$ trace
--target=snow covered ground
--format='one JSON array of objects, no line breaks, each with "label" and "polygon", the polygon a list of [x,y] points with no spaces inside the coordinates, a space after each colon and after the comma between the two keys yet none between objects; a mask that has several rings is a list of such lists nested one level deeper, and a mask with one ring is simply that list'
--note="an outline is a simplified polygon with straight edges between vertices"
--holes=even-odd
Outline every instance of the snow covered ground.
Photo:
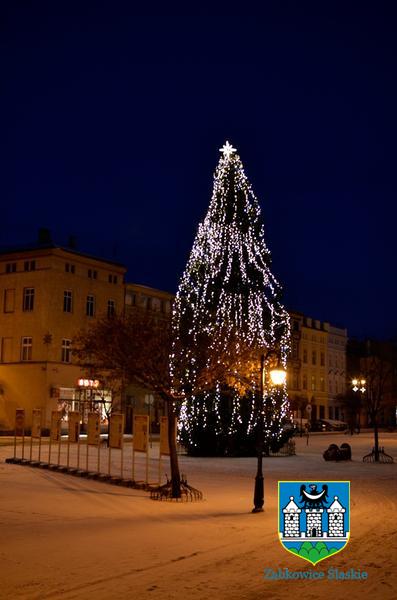
[{"label": "snow covered ground", "polygon": [[[0,583],[1,599],[146,599],[204,599],[214,598],[238,600],[304,598],[395,600],[397,595],[397,434],[381,434],[381,444],[396,459],[393,465],[362,464],[361,459],[372,447],[372,435],[363,433],[359,435],[329,434],[311,435],[308,447],[305,438],[297,438],[297,457],[264,459],[266,505],[264,513],[251,514],[256,459],[203,459],[180,456],[181,470],[187,474],[189,483],[204,491],[204,502],[188,503],[152,502],[146,492],[114,486],[48,471],[3,463],[13,452],[12,446],[0,446]],[[314,567],[284,550],[279,543],[277,533],[277,480],[351,480],[351,539],[346,549]],[[294,570],[360,569],[369,572],[367,581],[269,581],[264,579],[264,568],[276,570],[280,567]],[[347,441],[353,445],[353,461],[346,463],[326,463],[321,456],[330,443],[340,444]],[[127,449],[124,464],[126,475],[131,467]],[[157,467],[153,460],[150,473],[155,478]],[[118,468],[118,455],[114,453],[113,469]],[[137,469],[144,467],[141,459]]]}]

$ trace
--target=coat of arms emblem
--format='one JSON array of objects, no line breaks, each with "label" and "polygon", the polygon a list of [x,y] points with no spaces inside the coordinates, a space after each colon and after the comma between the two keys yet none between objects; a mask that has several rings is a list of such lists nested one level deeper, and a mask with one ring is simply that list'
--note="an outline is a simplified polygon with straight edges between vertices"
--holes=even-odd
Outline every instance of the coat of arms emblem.
[{"label": "coat of arms emblem", "polygon": [[314,565],[340,551],[346,546],[350,536],[350,481],[314,481],[310,482],[298,481],[281,481],[279,485],[279,538],[281,543],[286,550],[301,558],[310,562]]}]

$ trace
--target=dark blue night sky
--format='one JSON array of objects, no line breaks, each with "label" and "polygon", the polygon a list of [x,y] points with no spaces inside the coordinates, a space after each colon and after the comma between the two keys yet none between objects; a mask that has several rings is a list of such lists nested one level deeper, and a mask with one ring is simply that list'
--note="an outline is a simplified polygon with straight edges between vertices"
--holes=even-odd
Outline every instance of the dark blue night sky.
[{"label": "dark blue night sky", "polygon": [[174,291],[187,259],[199,220],[205,216],[212,189],[212,175],[219,157],[218,149],[227,138],[238,150],[248,176],[261,203],[274,272],[284,286],[286,306],[348,328],[350,335],[386,337],[397,336],[395,232],[396,228],[397,58],[396,14],[393,2],[304,3],[268,2],[263,14],[173,15],[132,13],[134,3],[102,2],[91,3],[25,2],[16,1],[1,3],[1,213],[0,246],[34,241],[38,227],[50,227],[56,243],[65,244],[70,233],[77,237],[79,249],[124,262],[128,268],[128,280]]}]

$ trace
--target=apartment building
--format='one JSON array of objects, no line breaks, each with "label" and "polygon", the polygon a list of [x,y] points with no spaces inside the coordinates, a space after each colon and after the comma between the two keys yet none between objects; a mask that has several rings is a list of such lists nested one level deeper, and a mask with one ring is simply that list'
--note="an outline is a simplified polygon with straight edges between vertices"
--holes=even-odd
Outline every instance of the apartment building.
[{"label": "apartment building", "polygon": [[71,348],[72,340],[78,331],[87,327],[99,317],[124,310],[124,277],[126,270],[123,265],[83,254],[74,249],[47,243],[29,247],[0,251],[0,430],[8,430],[13,428],[16,407],[26,408],[27,424],[29,428],[32,408],[42,408],[45,415],[43,426],[48,426],[51,410],[56,409],[62,400],[69,401],[76,397],[79,377],[83,376],[80,368],[74,364]]},{"label": "apartment building", "polygon": [[329,408],[329,417],[338,420],[346,420],[345,410],[341,401],[340,397],[346,393],[346,382],[347,378],[346,359],[347,335],[347,330],[342,328],[335,327],[330,325],[328,333],[328,374]]},{"label": "apartment building", "polygon": [[[298,418],[302,416],[309,417],[313,420],[324,418],[343,420],[345,416],[343,410],[343,404],[340,400],[340,395],[345,393],[346,379],[346,358],[347,330],[333,326],[326,322],[304,316],[303,314],[291,311],[290,315],[291,323],[291,352],[287,366],[287,376],[288,392],[294,417]],[[306,412],[307,404],[311,404],[311,413]]]}]

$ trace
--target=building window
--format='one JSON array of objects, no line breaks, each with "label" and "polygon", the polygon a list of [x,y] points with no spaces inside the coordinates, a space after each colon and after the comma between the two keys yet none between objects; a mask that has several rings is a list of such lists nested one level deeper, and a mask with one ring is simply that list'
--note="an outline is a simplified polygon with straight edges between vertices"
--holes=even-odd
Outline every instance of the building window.
[{"label": "building window", "polygon": [[21,360],[24,361],[31,361],[32,359],[32,337],[22,337],[21,344]]},{"label": "building window", "polygon": [[115,301],[111,299],[108,300],[107,309],[107,315],[109,318],[114,316],[115,314]]},{"label": "building window", "polygon": [[34,260],[30,261],[25,261],[24,264],[24,271],[34,271],[36,268],[36,261]]},{"label": "building window", "polygon": [[323,352],[321,352],[320,357],[320,364],[321,366],[325,366],[325,353]]},{"label": "building window", "polygon": [[16,272],[16,268],[17,264],[16,262],[12,263],[7,263],[6,266],[6,273],[14,273]]},{"label": "building window", "polygon": [[303,349],[303,363],[307,363],[307,349]]},{"label": "building window", "polygon": [[66,272],[70,273],[75,274],[75,264],[65,263],[65,272]]},{"label": "building window", "polygon": [[302,389],[307,390],[307,375],[305,374],[303,374],[302,379]]},{"label": "building window", "polygon": [[127,292],[126,294],[125,301],[126,305],[133,306],[137,305],[136,304],[136,295],[135,293]]},{"label": "building window", "polygon": [[293,376],[293,388],[294,390],[298,390],[299,386],[298,381],[298,372],[294,371]]},{"label": "building window", "polygon": [[86,315],[92,317],[95,315],[95,298],[93,295],[89,295],[87,296],[86,307]]},{"label": "building window", "polygon": [[314,349],[312,352],[312,364],[315,365],[316,365],[317,359],[316,351]]},{"label": "building window", "polygon": [[65,290],[64,293],[63,308],[63,312],[71,313],[72,311],[72,291],[68,290]]},{"label": "building window", "polygon": [[14,312],[15,308],[15,289],[5,289],[4,292],[4,306],[3,308],[5,313],[9,313]]},{"label": "building window", "polygon": [[34,307],[34,301],[35,289],[33,288],[24,288],[23,293],[23,311],[33,311]]},{"label": "building window", "polygon": [[97,272],[96,270],[88,269],[88,278],[93,279],[97,279]]},{"label": "building window", "polygon": [[320,379],[320,390],[323,392],[325,392],[325,380],[322,376]]},{"label": "building window", "polygon": [[62,343],[61,360],[64,363],[70,363],[71,361],[71,340],[69,339],[62,339]]},{"label": "building window", "polygon": [[9,337],[3,337],[1,341],[1,359],[2,363],[13,362],[13,338]]},{"label": "building window", "polygon": [[115,275],[109,274],[108,277],[108,282],[110,283],[117,284],[118,280],[117,276]]},{"label": "building window", "polygon": [[316,390],[316,380],[315,375],[312,375],[311,378],[311,390],[314,391]]}]

